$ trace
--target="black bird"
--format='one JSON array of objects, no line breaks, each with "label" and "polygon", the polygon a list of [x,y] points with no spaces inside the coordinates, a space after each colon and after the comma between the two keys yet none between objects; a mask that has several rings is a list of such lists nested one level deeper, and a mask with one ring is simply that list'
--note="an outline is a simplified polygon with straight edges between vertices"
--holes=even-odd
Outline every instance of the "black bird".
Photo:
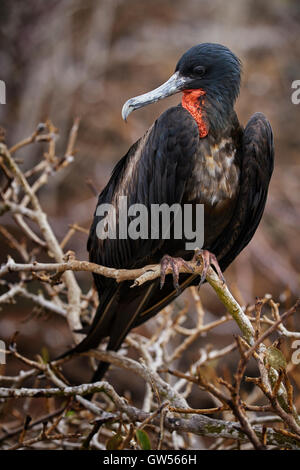
[{"label": "black bird", "polygon": [[[121,114],[125,120],[132,111],[179,92],[183,92],[181,104],[165,111],[117,164],[107,185],[99,196],[97,207],[105,203],[111,203],[116,207],[118,224],[118,211],[116,202],[119,196],[127,196],[128,206],[139,202],[149,208],[153,204],[204,204],[205,224],[203,255],[205,262],[214,265],[220,275],[251,240],[262,217],[273,167],[273,136],[270,124],[263,114],[257,113],[252,116],[244,129],[239,123],[234,107],[240,86],[241,62],[225,45],[204,43],[193,47],[181,57],[171,78],[157,89],[126,101]],[[68,353],[81,352],[97,347],[103,338],[109,337],[107,350],[117,350],[130,330],[141,324],[157,313],[190,285],[199,284],[199,274],[178,274],[178,265],[191,259],[194,252],[185,248],[186,238],[131,239],[109,238],[104,240],[97,237],[97,225],[104,219],[95,212],[87,244],[90,261],[109,267],[131,269],[162,262],[162,279],[153,281],[132,289],[132,282],[126,281],[119,284],[114,280],[95,274],[94,279],[99,295],[99,305],[94,319],[84,340]],[[100,380],[108,368],[107,363],[101,361],[92,381]],[[164,271],[171,266],[174,275],[164,278]]]}]

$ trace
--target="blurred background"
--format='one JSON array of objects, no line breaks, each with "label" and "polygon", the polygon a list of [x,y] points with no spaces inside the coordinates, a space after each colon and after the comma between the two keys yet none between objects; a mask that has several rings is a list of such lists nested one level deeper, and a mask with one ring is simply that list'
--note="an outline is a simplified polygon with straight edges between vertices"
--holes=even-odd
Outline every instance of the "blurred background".
[{"label": "blurred background", "polygon": [[[232,290],[242,304],[253,303],[256,297],[269,292],[286,307],[299,293],[300,241],[300,157],[300,105],[291,104],[292,82],[300,78],[300,3],[296,0],[250,0],[246,1],[192,0],[29,0],[25,2],[2,0],[0,4],[0,79],[5,81],[7,89],[7,105],[0,105],[0,124],[6,131],[6,140],[9,146],[30,135],[38,123],[50,118],[59,130],[58,150],[64,150],[68,133],[75,117],[81,118],[74,163],[53,177],[40,194],[42,204],[60,241],[65,235],[69,224],[76,223],[88,229],[97,200],[86,181],[90,179],[99,190],[104,187],[114,166],[137,138],[141,136],[159,114],[181,100],[178,95],[135,112],[126,125],[121,118],[122,105],[129,98],[157,87],[171,75],[180,56],[190,47],[201,42],[217,42],[228,46],[243,61],[243,81],[236,109],[241,123],[245,125],[251,114],[257,111],[263,112],[271,122],[275,137],[275,168],[263,221],[250,244],[226,272],[226,278]],[[44,345],[52,351],[62,352],[72,340],[63,321],[59,319],[62,328],[57,328],[57,320],[52,318],[24,320],[33,307],[21,301],[2,310],[0,320],[1,336],[8,337],[18,328],[24,353],[38,353]],[[211,319],[223,313],[224,309],[210,289],[206,285],[202,289],[202,299]],[[23,160],[22,168],[30,167],[41,158],[43,146],[34,145],[22,149],[17,156]],[[78,232],[71,240],[67,248],[75,251],[78,259],[87,259],[86,235]],[[236,328],[231,324],[215,330],[208,341],[225,343]],[[87,290],[93,281],[88,274],[79,274],[78,278]],[[6,259],[8,247],[1,241],[1,260]],[[80,377],[81,371],[70,371],[72,379]],[[141,331],[146,334],[150,324]]]}]

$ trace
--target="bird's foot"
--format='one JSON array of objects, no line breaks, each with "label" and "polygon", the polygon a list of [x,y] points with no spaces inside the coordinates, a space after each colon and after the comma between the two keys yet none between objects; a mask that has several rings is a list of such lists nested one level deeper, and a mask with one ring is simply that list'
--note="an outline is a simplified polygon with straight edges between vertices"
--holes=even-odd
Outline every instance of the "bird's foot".
[{"label": "bird's foot", "polygon": [[172,270],[171,271],[173,278],[173,285],[177,292],[180,293],[179,278],[180,268],[184,267],[190,272],[194,271],[192,266],[187,262],[183,259],[179,257],[175,258],[168,255],[164,255],[160,263],[161,268],[160,285],[161,289],[164,285],[165,281],[165,277],[168,270]]},{"label": "bird's foot", "polygon": [[195,262],[200,265],[201,261],[203,263],[203,267],[200,280],[199,287],[204,283],[209,267],[212,266],[214,267],[217,273],[219,278],[223,283],[224,284],[226,284],[226,282],[220,267],[217,259],[215,255],[209,251],[208,250],[204,250],[196,249],[192,261]]}]

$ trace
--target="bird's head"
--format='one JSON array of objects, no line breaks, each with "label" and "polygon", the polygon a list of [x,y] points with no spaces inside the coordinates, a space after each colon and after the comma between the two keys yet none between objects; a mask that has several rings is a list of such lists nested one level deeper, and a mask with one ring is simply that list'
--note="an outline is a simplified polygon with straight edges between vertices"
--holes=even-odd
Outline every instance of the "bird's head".
[{"label": "bird's head", "polygon": [[186,91],[199,89],[204,91],[207,96],[218,102],[219,106],[224,106],[224,108],[232,107],[239,93],[241,68],[240,60],[226,47],[220,44],[208,43],[204,43],[195,46],[185,52],[177,64],[174,74],[163,84],[159,87],[145,94],[129,99],[124,105],[122,111],[122,116],[125,121],[130,113],[135,110],[177,93]]}]

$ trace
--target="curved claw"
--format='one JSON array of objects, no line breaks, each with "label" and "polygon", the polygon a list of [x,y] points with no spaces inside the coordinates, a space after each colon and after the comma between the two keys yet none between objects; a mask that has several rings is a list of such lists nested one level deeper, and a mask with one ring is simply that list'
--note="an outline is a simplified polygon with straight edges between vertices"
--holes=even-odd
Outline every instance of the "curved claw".
[{"label": "curved claw", "polygon": [[203,264],[203,267],[200,280],[199,287],[203,284],[206,278],[207,272],[210,266],[214,267],[219,277],[223,284],[226,284],[226,282],[220,267],[217,259],[215,255],[207,250],[197,250],[195,253],[193,260],[197,260],[199,262],[201,256]]},{"label": "curved claw", "polygon": [[160,263],[161,267],[160,288],[164,287],[166,273],[170,268],[173,278],[173,285],[179,295],[180,292],[179,279],[180,272],[180,268],[183,266],[189,271],[193,272],[194,271],[192,266],[182,258],[173,258],[168,255],[164,255]]}]

